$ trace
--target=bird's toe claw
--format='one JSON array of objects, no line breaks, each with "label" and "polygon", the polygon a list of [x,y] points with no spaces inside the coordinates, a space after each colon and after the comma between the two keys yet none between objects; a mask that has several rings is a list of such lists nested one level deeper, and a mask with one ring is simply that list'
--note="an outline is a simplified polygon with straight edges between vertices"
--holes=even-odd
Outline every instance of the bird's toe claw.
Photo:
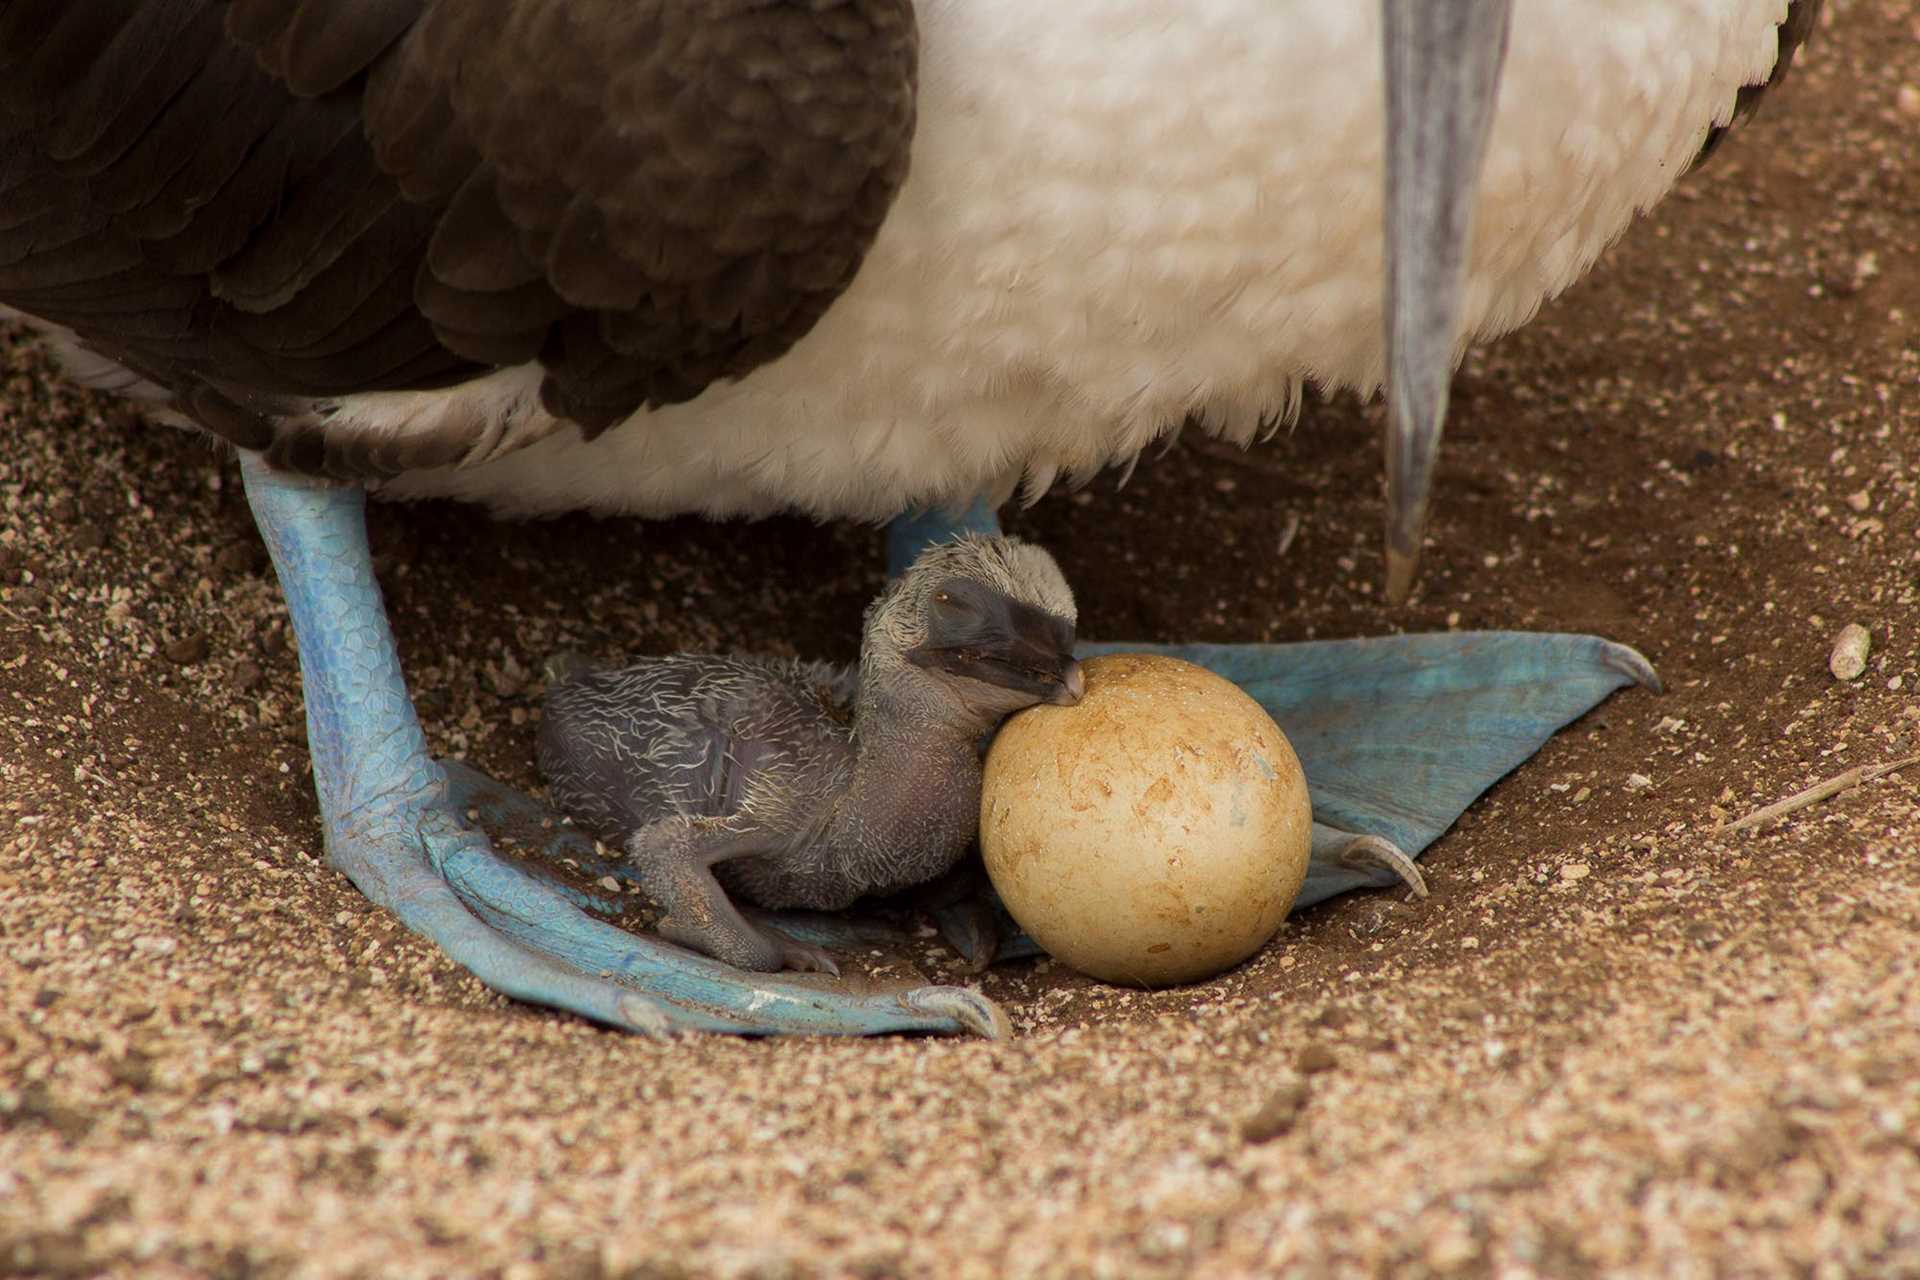
[{"label": "bird's toe claw", "polygon": [[783,967],[789,971],[822,973],[837,978],[840,974],[839,966],[825,948],[779,935],[774,935],[782,948]]},{"label": "bird's toe claw", "polygon": [[1340,865],[1349,869],[1363,871],[1384,870],[1396,875],[1417,899],[1426,899],[1430,894],[1424,875],[1415,861],[1395,844],[1381,837],[1368,835],[1356,837],[1342,849],[1338,857]]},{"label": "bird's toe claw", "polygon": [[975,989],[950,986],[929,986],[909,989],[899,994],[902,1005],[916,1013],[948,1019],[959,1028],[986,1039],[1002,1040],[1010,1038],[1013,1030],[1005,1012],[993,1001]]},{"label": "bird's toe claw", "polygon": [[1635,683],[1655,693],[1664,693],[1664,684],[1649,660],[1637,650],[1627,645],[1614,642],[1600,641],[1599,665],[1628,677]]}]

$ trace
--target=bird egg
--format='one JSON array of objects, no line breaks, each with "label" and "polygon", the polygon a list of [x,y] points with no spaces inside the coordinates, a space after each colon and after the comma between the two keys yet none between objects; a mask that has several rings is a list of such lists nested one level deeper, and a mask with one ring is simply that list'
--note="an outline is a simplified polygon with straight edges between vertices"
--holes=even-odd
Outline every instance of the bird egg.
[{"label": "bird egg", "polygon": [[1036,706],[1012,718],[997,734],[986,760],[979,836],[989,876],[1011,915],[1044,950],[1088,976],[1115,983],[1152,987],[1199,981],[1252,956],[1278,930],[1306,878],[1312,818],[1304,774],[1291,745],[1265,710],[1235,684],[1194,664],[1158,655],[1122,653],[1085,661],[1086,696],[1073,707]]}]

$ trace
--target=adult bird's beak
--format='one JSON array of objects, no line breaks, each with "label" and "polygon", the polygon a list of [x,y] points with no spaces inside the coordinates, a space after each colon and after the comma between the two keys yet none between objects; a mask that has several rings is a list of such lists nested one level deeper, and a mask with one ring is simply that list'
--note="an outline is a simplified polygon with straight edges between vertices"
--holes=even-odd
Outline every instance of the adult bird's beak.
[{"label": "adult bird's beak", "polygon": [[1441,438],[1460,328],[1462,295],[1475,200],[1506,47],[1511,0],[1383,0],[1387,146],[1386,213],[1388,439],[1387,444],[1387,597],[1392,604],[1405,602],[1417,571],[1433,470]]}]

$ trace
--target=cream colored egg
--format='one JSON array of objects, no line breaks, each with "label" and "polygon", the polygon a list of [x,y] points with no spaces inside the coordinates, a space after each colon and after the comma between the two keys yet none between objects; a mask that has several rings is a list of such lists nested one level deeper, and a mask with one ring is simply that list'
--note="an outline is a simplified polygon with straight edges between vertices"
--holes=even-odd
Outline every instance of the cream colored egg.
[{"label": "cream colored egg", "polygon": [[1158,655],[1114,654],[1085,662],[1086,695],[1076,706],[1031,708],[1003,725],[986,758],[980,836],[988,873],[1011,914],[1046,951],[1082,972],[1107,982],[1160,987],[1203,979],[1248,958],[1276,932],[1304,881],[1310,849],[1311,817],[1305,779],[1294,751],[1265,709],[1232,683],[1196,665]]}]

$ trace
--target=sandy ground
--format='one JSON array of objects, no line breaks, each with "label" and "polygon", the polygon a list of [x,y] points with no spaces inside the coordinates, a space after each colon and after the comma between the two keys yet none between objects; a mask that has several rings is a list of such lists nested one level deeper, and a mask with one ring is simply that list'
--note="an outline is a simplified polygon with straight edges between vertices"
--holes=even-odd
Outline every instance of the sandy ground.
[{"label": "sandy ground", "polygon": [[[1496,789],[1428,854],[1433,899],[1360,894],[1301,915],[1249,966],[1199,989],[1120,993],[1029,963],[988,976],[1019,1030],[1013,1041],[651,1042],[503,1001],[408,935],[321,864],[284,613],[247,520],[233,465],[202,445],[59,387],[30,351],[13,351],[0,416],[0,1276],[601,1276],[1920,1275],[1920,765],[1864,784],[1758,833],[1715,834],[1715,824],[1849,769],[1920,753],[1920,19],[1908,3],[1833,0],[1828,28],[1762,118],[1529,329],[1472,357],[1461,376],[1425,584],[1410,609],[1381,608],[1374,408],[1313,405],[1296,433],[1248,457],[1186,441],[1129,485],[1048,500],[1019,523],[1059,551],[1096,636],[1286,639],[1486,625],[1603,632],[1646,650],[1670,692],[1620,694]],[[437,746],[529,784],[537,662],[553,649],[779,648],[844,657],[881,565],[863,530],[567,522],[516,528],[440,508],[376,511],[373,534],[410,671]],[[1873,655],[1856,681],[1827,674],[1828,648],[1845,622],[1870,628]],[[894,962],[955,976],[931,948]]]}]

